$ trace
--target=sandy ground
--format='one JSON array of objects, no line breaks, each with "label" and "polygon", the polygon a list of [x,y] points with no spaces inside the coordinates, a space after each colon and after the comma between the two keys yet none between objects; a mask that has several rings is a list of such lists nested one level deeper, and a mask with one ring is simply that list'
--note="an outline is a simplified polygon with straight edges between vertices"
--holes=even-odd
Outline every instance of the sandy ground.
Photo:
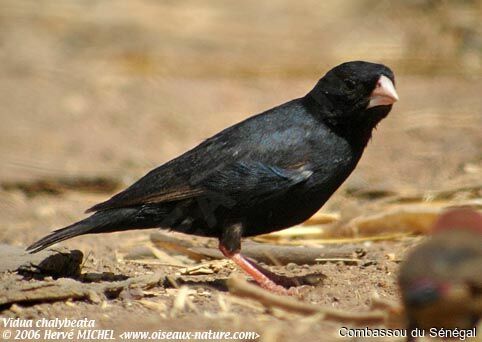
[{"label": "sandy ground", "polygon": [[[343,220],[375,211],[370,198],[354,199],[349,190],[355,188],[397,193],[434,191],[478,185],[482,174],[482,110],[480,56],[472,47],[462,48],[458,59],[448,52],[455,46],[466,46],[447,35],[435,37],[449,47],[436,47],[428,57],[414,47],[413,26],[434,15],[389,17],[399,7],[383,2],[368,12],[350,2],[325,1],[321,9],[316,1],[305,1],[297,7],[284,0],[262,5],[250,0],[236,10],[219,0],[209,4],[141,1],[120,3],[93,1],[90,5],[2,1],[0,13],[0,161],[0,242],[24,247],[51,231],[81,218],[85,209],[111,195],[113,190],[94,192],[74,188],[57,194],[22,190],[21,186],[36,180],[103,176],[124,187],[153,167],[172,158],[225,127],[285,101],[304,95],[322,74],[338,62],[360,58],[385,62],[395,70],[400,98],[389,117],[380,124],[356,171],[322,210],[326,212],[339,212]],[[259,303],[237,299],[217,282],[241,271],[227,265],[216,274],[187,277],[194,283],[188,284],[190,306],[173,310],[180,289],[158,286],[137,297],[123,296],[94,303],[86,301],[63,301],[5,308],[1,317],[40,318],[95,318],[98,327],[117,331],[200,330],[257,331],[263,341],[339,340],[338,331],[342,323],[265,309]],[[319,273],[327,276],[321,284],[305,288],[300,300],[355,312],[368,309],[373,296],[396,302],[400,299],[395,279],[400,260],[420,238],[406,238],[388,241],[357,243],[372,263],[275,266],[272,270],[288,275]],[[62,245],[84,251],[83,272],[131,277],[158,272],[176,277],[179,270],[175,267],[128,262],[119,256],[147,243],[151,230],[75,238]],[[432,36],[429,28],[420,27],[420,39]],[[460,189],[447,203],[467,195]],[[469,28],[474,11],[465,9]],[[16,278],[14,274],[3,275],[1,280]],[[470,197],[481,200],[480,192]],[[465,10],[456,7],[450,14]]]}]

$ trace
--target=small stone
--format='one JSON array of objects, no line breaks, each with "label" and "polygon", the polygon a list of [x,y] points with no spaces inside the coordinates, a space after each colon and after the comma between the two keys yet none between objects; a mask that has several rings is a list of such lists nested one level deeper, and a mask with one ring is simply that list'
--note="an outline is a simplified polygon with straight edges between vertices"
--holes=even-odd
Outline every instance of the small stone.
[{"label": "small stone", "polygon": [[286,266],[286,270],[291,271],[293,271],[297,269],[298,267],[298,265],[294,263],[288,263]]}]

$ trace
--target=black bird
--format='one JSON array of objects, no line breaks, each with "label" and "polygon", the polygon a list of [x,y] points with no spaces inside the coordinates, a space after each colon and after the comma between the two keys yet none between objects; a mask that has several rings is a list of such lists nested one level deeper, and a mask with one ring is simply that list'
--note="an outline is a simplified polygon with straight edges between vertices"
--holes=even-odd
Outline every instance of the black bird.
[{"label": "black bird", "polygon": [[302,222],[310,217],[323,205],[350,174],[358,163],[375,127],[390,111],[394,102],[398,100],[393,72],[384,65],[360,61],[342,63],[328,72],[306,96],[288,102],[247,119],[218,133],[191,150],[151,171],[131,186],[106,201],[86,210],[94,215],[54,232],[31,245],[28,250],[36,252],[56,243],[79,235],[158,227],[166,228],[185,233],[219,238],[219,248],[225,256],[230,258],[264,287],[279,293],[288,293],[286,289],[272,281],[273,277],[240,254],[241,238],[280,230]]}]

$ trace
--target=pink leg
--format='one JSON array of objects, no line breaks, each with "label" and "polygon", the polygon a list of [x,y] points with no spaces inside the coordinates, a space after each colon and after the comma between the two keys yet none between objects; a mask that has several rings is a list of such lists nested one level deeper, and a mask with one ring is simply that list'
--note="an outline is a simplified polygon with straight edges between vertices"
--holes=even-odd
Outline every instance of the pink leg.
[{"label": "pink leg", "polygon": [[296,288],[287,289],[282,286],[277,284],[260,271],[255,267],[243,256],[238,252],[234,253],[230,253],[224,246],[220,245],[219,248],[224,255],[229,258],[256,281],[261,287],[266,289],[272,292],[282,295],[292,295],[296,294]]}]

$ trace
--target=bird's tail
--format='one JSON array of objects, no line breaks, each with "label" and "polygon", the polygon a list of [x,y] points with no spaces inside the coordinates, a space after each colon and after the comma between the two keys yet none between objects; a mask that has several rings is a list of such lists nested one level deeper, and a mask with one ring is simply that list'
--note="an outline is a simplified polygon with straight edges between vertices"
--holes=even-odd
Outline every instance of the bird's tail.
[{"label": "bird's tail", "polygon": [[133,229],[142,229],[155,227],[154,220],[148,220],[140,215],[140,209],[133,207],[131,208],[122,208],[100,211],[85,219],[61,229],[56,230],[33,244],[26,249],[32,253],[35,253],[58,242],[77,236],[86,234],[112,232]]}]

